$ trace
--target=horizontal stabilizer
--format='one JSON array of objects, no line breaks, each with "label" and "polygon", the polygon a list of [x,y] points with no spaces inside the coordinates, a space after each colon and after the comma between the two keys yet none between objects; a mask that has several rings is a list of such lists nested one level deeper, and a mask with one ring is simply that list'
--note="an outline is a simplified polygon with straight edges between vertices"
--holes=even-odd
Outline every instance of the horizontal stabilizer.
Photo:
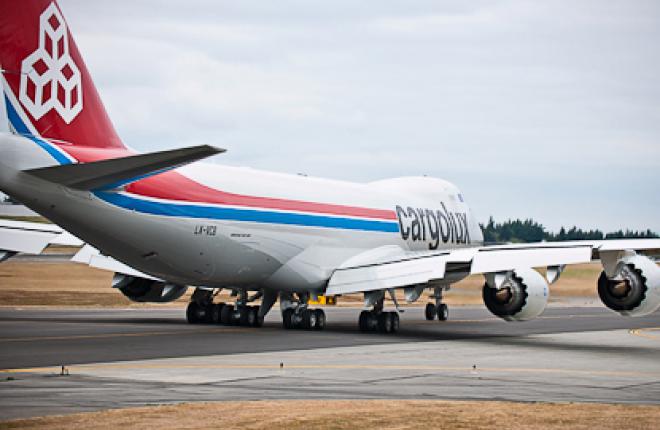
[{"label": "horizontal stabilizer", "polygon": [[86,264],[91,267],[137,277],[147,279],[158,280],[158,279],[139,271],[116,260],[111,257],[102,254],[95,248],[89,245],[84,245],[71,260],[73,262]]},{"label": "horizontal stabilizer", "polygon": [[85,163],[64,165],[34,169],[25,171],[27,173],[45,180],[72,188],[83,190],[107,190],[119,187],[146,177],[154,175],[225,151],[226,150],[206,145],[192,147],[158,152],[157,152]]},{"label": "horizontal stabilizer", "polygon": [[53,224],[15,221],[11,220],[0,219],[0,262],[6,259],[17,253],[40,254],[48,245],[60,245],[79,246],[83,243],[78,239],[58,226]]}]

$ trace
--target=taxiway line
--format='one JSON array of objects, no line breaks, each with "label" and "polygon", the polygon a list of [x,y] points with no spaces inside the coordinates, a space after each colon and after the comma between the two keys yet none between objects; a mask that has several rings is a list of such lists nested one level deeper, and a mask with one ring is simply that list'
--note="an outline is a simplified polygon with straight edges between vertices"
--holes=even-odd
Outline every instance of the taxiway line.
[{"label": "taxiway line", "polygon": [[0,338],[0,343],[7,342],[20,342],[64,340],[95,339],[121,337],[133,337],[154,336],[175,335],[185,333],[195,334],[210,333],[221,333],[244,332],[254,331],[253,329],[245,328],[216,328],[218,329],[194,330],[175,330],[156,332],[122,333],[114,333],[90,335],[51,336],[14,338]]},{"label": "taxiway line", "polygon": [[[109,363],[105,364],[66,366],[69,372],[77,371],[82,373],[95,370],[173,370],[198,369],[222,369],[226,370],[237,369],[285,370],[289,369],[302,370],[382,370],[405,371],[409,370],[420,371],[436,371],[465,372],[477,376],[483,373],[522,373],[563,374],[597,376],[636,377],[643,377],[660,378],[660,372],[612,371],[605,371],[578,369],[538,368],[500,367],[480,367],[476,369],[462,366],[406,365],[379,365],[375,364],[369,365],[345,364],[286,364],[282,367],[278,364],[184,364],[170,363],[166,364],[150,363]],[[0,373],[58,373],[62,367],[39,367],[37,368],[9,369],[0,369]]]}]

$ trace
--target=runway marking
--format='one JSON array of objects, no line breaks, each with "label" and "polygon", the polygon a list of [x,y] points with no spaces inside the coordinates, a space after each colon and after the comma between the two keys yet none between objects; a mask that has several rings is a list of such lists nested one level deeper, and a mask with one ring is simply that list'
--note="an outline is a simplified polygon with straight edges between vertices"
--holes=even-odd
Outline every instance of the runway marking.
[{"label": "runway marking", "polygon": [[123,337],[163,336],[164,335],[211,333],[253,332],[256,330],[247,328],[241,329],[226,329],[220,328],[218,329],[196,330],[179,330],[171,331],[151,332],[129,333],[114,333],[90,335],[51,336],[15,338],[0,338],[0,343],[5,342],[28,342],[33,341],[64,340],[87,339]]},{"label": "runway marking", "polygon": [[117,327],[138,326],[136,327],[157,326],[161,326],[163,322],[154,322],[148,321],[136,323],[119,323],[121,322],[114,323],[87,321],[78,321],[74,320],[70,321],[56,321],[49,319],[13,319],[15,318],[4,319],[0,318],[0,324],[9,323],[34,324],[42,324],[47,323],[55,325],[58,324],[65,324],[81,326],[90,326]]},{"label": "runway marking", "polygon": [[647,333],[645,332],[652,331],[660,331],[660,327],[655,327],[653,328],[647,328],[633,329],[629,330],[630,334],[648,339],[655,340],[660,340],[660,334],[656,335]]},{"label": "runway marking", "polygon": [[[283,371],[292,369],[297,370],[355,370],[434,371],[464,372],[477,376],[487,372],[498,373],[527,373],[581,375],[585,376],[630,377],[660,378],[660,372],[606,371],[575,369],[539,368],[480,367],[476,369],[470,367],[454,366],[412,365],[387,365],[315,364],[286,364],[281,369],[279,364],[189,364],[109,363],[107,364],[75,365],[67,367],[71,373],[79,372],[84,375],[85,371],[102,370],[143,370],[147,369],[158,370],[183,370],[190,369],[211,370],[215,369],[226,370],[239,370],[243,369],[262,370],[278,370]],[[0,373],[60,373],[61,367],[41,367],[39,368],[0,369]]]}]

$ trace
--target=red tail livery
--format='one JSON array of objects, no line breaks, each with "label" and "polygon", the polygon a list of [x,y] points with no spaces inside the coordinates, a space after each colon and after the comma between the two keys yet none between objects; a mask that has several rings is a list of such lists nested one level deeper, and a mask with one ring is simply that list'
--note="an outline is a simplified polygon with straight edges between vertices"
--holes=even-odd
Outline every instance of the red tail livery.
[{"label": "red tail livery", "polygon": [[55,1],[41,0],[25,2],[0,1],[0,66],[3,70],[3,83],[10,125],[17,133],[64,141],[77,146],[104,148],[124,148],[106,112],[61,11]]}]

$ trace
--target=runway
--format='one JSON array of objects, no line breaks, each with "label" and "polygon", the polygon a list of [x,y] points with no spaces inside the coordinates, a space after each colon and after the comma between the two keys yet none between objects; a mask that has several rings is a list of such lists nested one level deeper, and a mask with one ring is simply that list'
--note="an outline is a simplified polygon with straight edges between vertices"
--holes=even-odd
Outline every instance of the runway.
[{"label": "runway", "polygon": [[[272,312],[261,329],[187,324],[181,309],[87,310],[0,310],[0,366],[2,370],[0,389],[0,419],[151,404],[209,400],[347,398],[500,399],[526,401],[577,401],[660,404],[660,312],[640,319],[625,318],[598,307],[551,307],[537,320],[521,323],[507,323],[492,316],[484,309],[454,307],[448,322],[424,321],[421,308],[407,309],[402,316],[402,329],[397,335],[365,334],[356,330],[358,309],[326,308],[328,327],[323,333],[282,329],[278,312]],[[67,366],[70,376],[58,376],[62,365]]]}]

